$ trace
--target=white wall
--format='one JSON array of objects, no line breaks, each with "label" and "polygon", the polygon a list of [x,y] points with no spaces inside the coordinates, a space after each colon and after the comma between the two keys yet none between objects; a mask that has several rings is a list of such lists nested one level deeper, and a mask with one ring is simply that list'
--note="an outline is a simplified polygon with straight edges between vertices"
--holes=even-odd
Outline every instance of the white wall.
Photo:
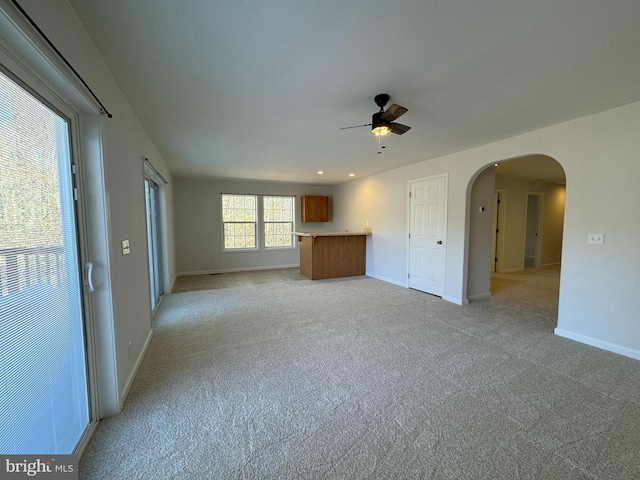
[{"label": "white wall", "polygon": [[494,255],[492,251],[492,221],[494,192],[496,175],[494,166],[490,166],[480,173],[472,185],[470,197],[469,224],[469,254],[467,278],[467,296],[469,300],[477,300],[490,297],[490,289],[491,271]]},{"label": "white wall", "polygon": [[[189,274],[247,270],[263,268],[290,267],[299,265],[299,248],[250,252],[222,252],[221,213],[220,197],[222,193],[239,194],[289,195],[296,196],[296,229],[304,231],[332,231],[334,222],[320,223],[302,223],[300,219],[301,206],[299,198],[303,195],[330,195],[333,188],[327,187],[286,183],[238,181],[207,179],[177,178],[175,182],[174,194],[175,216],[175,231],[177,266],[178,274]],[[336,208],[330,196],[330,220]]]},{"label": "white wall", "polygon": [[[137,366],[152,335],[146,235],[146,223],[143,180],[143,157],[147,157],[154,166],[169,182],[165,189],[168,231],[173,232],[173,187],[170,172],[143,128],[120,89],[71,8],[64,0],[41,1],[35,0],[21,0],[21,5],[81,75],[113,115],[112,120],[98,114],[98,108],[94,107],[94,114],[84,112],[81,127],[84,156],[80,160],[85,166],[87,185],[85,197],[90,224],[101,224],[91,231],[89,259],[96,263],[95,282],[97,289],[93,295],[96,319],[96,344],[100,389],[100,415],[105,416],[117,413],[121,407]],[[168,233],[165,245],[167,246],[167,267],[172,278],[176,270],[172,233]],[[121,255],[120,241],[125,239],[130,240],[131,254],[126,256]],[[72,78],[67,83],[76,87],[78,83],[64,67],[61,77]],[[6,12],[15,12],[15,8],[4,0],[1,5]],[[49,52],[45,52],[54,65],[60,64],[59,59]],[[37,35],[28,32],[28,36],[41,43]],[[40,69],[43,79],[49,75]],[[40,66],[32,65],[36,72]]]},{"label": "white wall", "polygon": [[524,265],[526,226],[527,216],[528,193],[540,193],[544,195],[541,207],[542,223],[538,238],[541,245],[540,265],[560,264],[561,255],[564,214],[565,186],[560,185],[529,181],[497,174],[494,188],[506,191],[505,199],[501,205],[504,209],[505,223],[502,233],[503,246],[502,251],[503,256],[501,260],[502,272],[523,271]]},{"label": "white wall", "polygon": [[[567,178],[559,313],[557,334],[640,359],[640,298],[637,294],[637,286],[640,282],[640,241],[640,190],[637,185],[640,171],[640,102],[624,106],[469,150],[426,161],[339,185],[334,190],[334,203],[351,207],[336,210],[335,223],[346,228],[357,228],[368,218],[373,227],[373,236],[368,246],[367,273],[405,286],[407,275],[407,182],[412,179],[449,172],[447,249],[445,298],[461,304],[468,300],[466,266],[470,239],[467,230],[470,214],[470,187],[477,173],[492,163],[531,154],[545,154],[555,159],[563,166]],[[605,233],[605,243],[601,246],[587,244],[587,233]]]}]

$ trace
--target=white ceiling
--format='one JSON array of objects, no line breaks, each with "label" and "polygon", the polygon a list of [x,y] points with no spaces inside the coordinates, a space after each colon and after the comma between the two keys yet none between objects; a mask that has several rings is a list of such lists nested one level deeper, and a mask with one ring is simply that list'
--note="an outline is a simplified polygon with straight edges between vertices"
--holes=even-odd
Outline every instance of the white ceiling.
[{"label": "white ceiling", "polygon": [[[348,182],[350,172],[360,177],[481,145],[592,113],[640,100],[640,2],[636,0],[410,0],[397,1],[359,0],[183,1],[167,0],[69,0],[173,174],[177,176],[203,176],[325,184]],[[413,128],[403,136],[389,135],[382,154],[377,154],[377,141],[368,128],[342,130],[338,127],[369,123],[377,108],[372,98],[379,93],[390,93],[392,101],[410,110],[397,121]]]}]

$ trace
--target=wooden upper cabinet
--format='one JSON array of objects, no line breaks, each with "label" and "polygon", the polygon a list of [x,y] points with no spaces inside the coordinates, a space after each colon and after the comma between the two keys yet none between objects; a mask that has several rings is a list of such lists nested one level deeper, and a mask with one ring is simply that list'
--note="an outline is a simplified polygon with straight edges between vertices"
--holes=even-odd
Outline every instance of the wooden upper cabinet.
[{"label": "wooden upper cabinet", "polygon": [[301,216],[302,222],[329,222],[329,202],[327,196],[313,196],[305,195],[301,197]]}]

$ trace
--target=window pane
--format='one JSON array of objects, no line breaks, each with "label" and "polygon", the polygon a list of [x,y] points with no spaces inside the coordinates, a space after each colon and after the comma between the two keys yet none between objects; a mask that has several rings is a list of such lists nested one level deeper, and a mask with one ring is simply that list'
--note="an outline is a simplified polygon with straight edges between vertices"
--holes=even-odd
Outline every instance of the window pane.
[{"label": "window pane", "polygon": [[224,249],[243,249],[256,248],[256,241],[255,243],[256,234],[255,223],[224,223]]},{"label": "window pane", "polygon": [[224,222],[232,221],[241,222],[256,222],[257,207],[256,209],[257,200],[256,196],[238,195],[222,195],[222,216]]},{"label": "window pane", "polygon": [[264,222],[293,222],[293,213],[294,197],[269,197],[265,196],[263,200],[264,212]]},{"label": "window pane", "polygon": [[291,235],[292,229],[292,223],[265,223],[265,247],[289,247],[293,246],[293,236]]}]

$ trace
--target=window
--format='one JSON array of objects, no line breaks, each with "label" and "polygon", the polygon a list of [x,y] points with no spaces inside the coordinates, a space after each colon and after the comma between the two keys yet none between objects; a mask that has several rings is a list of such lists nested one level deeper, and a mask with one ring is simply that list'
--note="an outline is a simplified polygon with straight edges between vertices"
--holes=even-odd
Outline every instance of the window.
[{"label": "window", "polygon": [[253,195],[230,195],[222,194],[222,213],[224,244],[224,250],[257,249],[257,240],[256,236],[257,228],[257,196]]},{"label": "window", "polygon": [[293,238],[292,234],[293,230],[294,214],[294,197],[289,197],[263,196],[264,238],[264,242],[265,248],[282,247],[293,247]]},{"label": "window", "polygon": [[[294,210],[295,198],[290,196],[235,195],[231,194],[223,194],[221,197],[222,203],[223,251],[259,250],[261,245],[263,249],[288,248],[294,248],[294,243],[292,233],[294,229]],[[261,242],[258,241],[258,232],[261,232]]]}]

